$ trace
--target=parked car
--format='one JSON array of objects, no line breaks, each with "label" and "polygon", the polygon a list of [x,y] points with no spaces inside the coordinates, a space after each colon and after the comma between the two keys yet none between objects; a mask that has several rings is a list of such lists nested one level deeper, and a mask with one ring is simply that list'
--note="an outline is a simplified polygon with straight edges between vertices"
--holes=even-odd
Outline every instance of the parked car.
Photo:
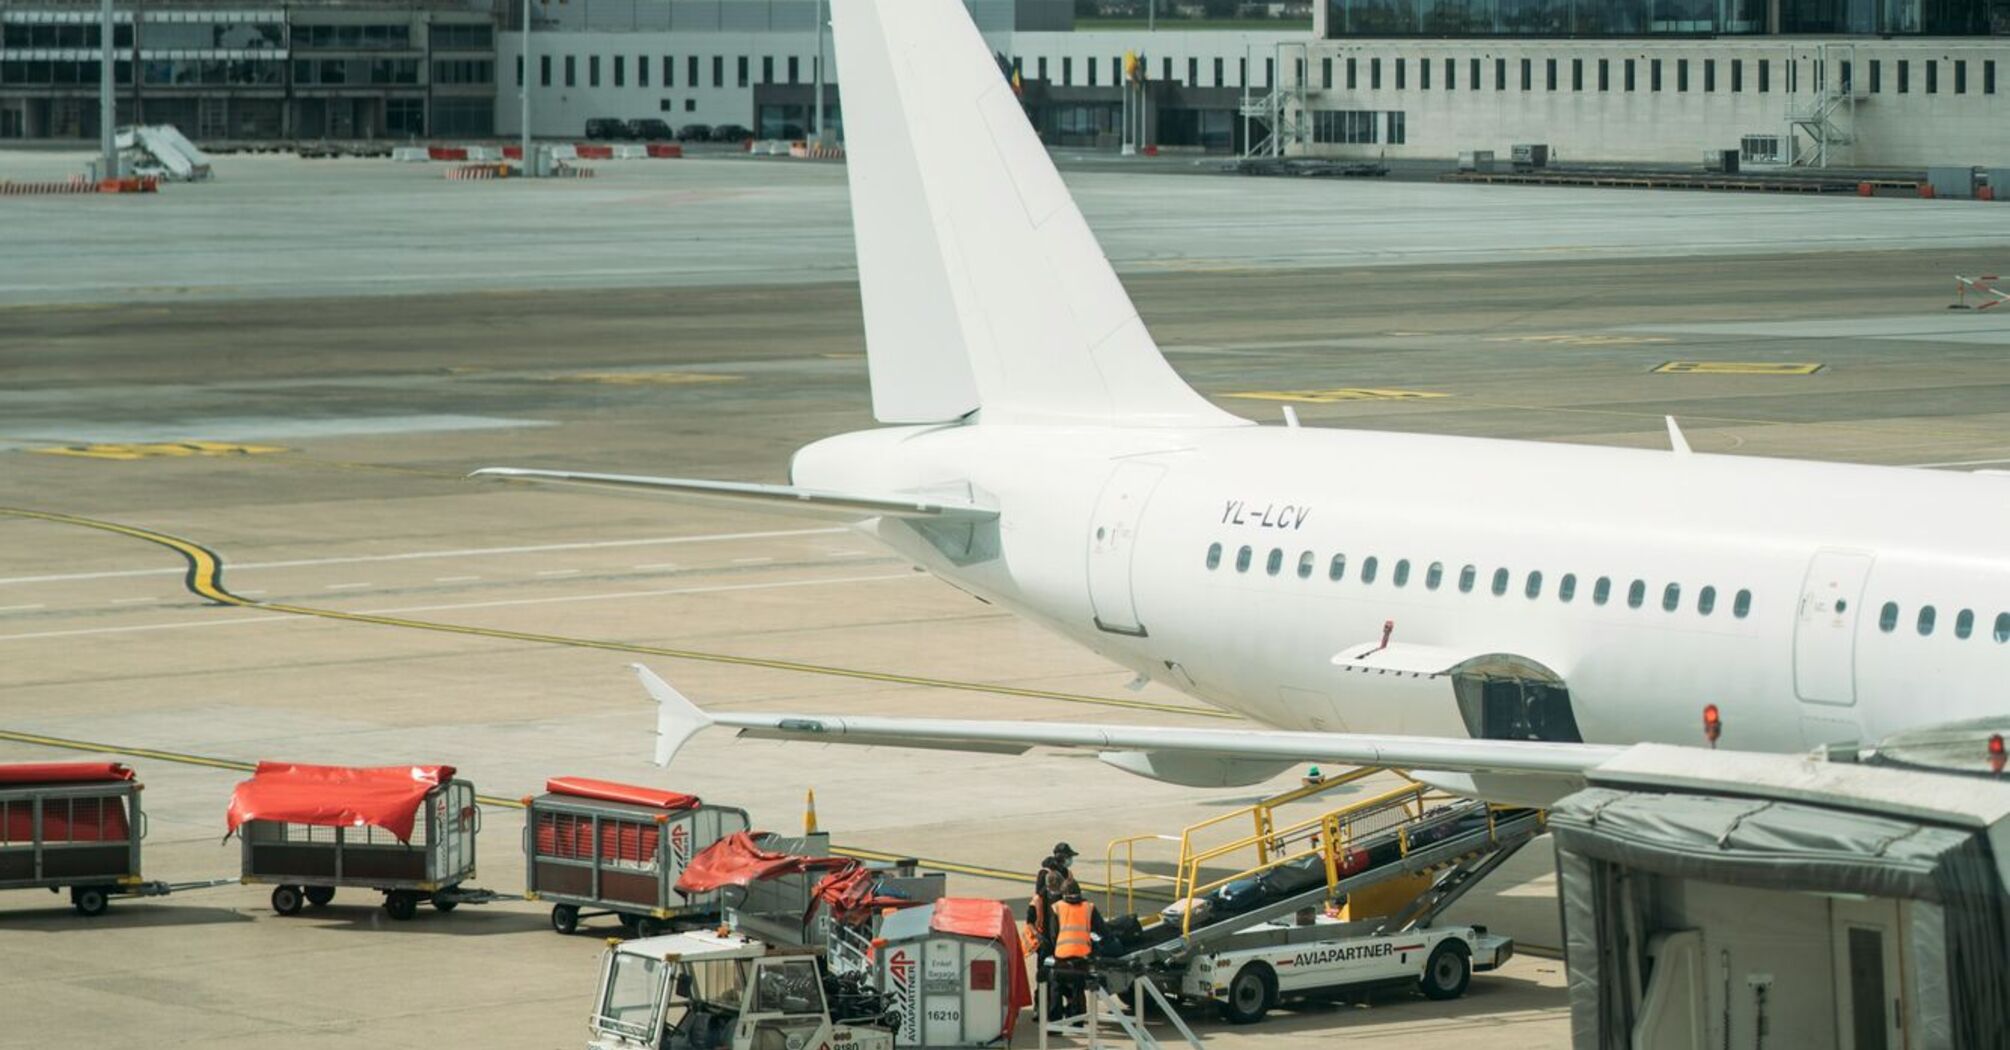
[{"label": "parked car", "polygon": [[626,127],[627,137],[637,140],[648,141],[662,141],[676,138],[675,132],[666,122],[657,118],[643,118],[628,121]]},{"label": "parked car", "polygon": [[709,141],[738,143],[754,138],[753,133],[748,128],[735,124],[724,124],[713,127]]},{"label": "parked car", "polygon": [[590,140],[624,140],[631,137],[627,123],[619,119],[611,118],[593,118],[586,121],[585,136]]},{"label": "parked car", "polygon": [[804,128],[800,125],[792,123],[782,125],[780,137],[786,140],[802,140],[806,138]]},{"label": "parked car", "polygon": [[681,128],[677,136],[680,141],[709,142],[711,129],[707,125],[697,124],[689,124]]}]

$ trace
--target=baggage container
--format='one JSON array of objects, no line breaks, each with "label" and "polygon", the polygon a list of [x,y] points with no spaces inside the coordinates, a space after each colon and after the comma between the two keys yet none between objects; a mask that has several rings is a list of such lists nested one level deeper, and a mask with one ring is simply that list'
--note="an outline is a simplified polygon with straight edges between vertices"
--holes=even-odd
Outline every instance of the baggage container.
[{"label": "baggage container", "polygon": [[340,886],[382,891],[386,912],[398,921],[412,918],[420,901],[429,901],[443,913],[463,903],[485,903],[501,898],[490,891],[462,887],[475,874],[480,812],[472,786],[447,766],[339,767],[261,762],[252,779],[239,783],[230,805],[229,828],[241,835],[242,883],[274,885],[271,904],[280,915],[297,914],[305,904],[326,906]]},{"label": "baggage container", "polygon": [[899,1019],[893,1039],[895,1047],[970,1047],[1009,1044],[1017,1015],[1032,999],[1018,933],[1009,906],[997,901],[945,898],[920,906],[895,911],[881,919],[872,957],[874,983]]},{"label": "baggage container", "polygon": [[524,842],[526,899],[552,902],[551,924],[559,934],[573,933],[582,917],[613,915],[633,932],[650,937],[685,922],[710,924],[723,916],[722,890],[686,893],[675,888],[691,859],[721,839],[750,829],[748,813],[738,808],[705,804],[694,796],[659,789],[574,777],[549,779],[545,794],[526,799]]},{"label": "baggage container", "polygon": [[90,917],[104,912],[112,895],[144,892],[141,876],[141,845],[145,824],[139,801],[140,786],[131,769],[117,763],[27,763],[0,767],[0,889],[45,888],[56,892],[68,887],[71,901],[78,913]]}]

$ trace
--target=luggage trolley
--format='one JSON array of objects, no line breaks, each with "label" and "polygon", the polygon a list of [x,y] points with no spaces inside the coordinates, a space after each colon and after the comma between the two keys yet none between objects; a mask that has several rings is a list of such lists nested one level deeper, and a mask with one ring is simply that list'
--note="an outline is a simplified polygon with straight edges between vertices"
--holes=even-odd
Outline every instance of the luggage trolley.
[{"label": "luggage trolley", "polygon": [[526,899],[552,902],[552,928],[563,935],[576,931],[580,918],[613,914],[629,932],[651,937],[681,922],[712,922],[723,915],[721,890],[685,894],[675,887],[691,859],[723,838],[750,829],[749,817],[744,809],[704,804],[697,797],[661,789],[575,777],[548,779],[545,794],[525,799],[524,847]]},{"label": "luggage trolley", "polygon": [[56,893],[67,886],[74,909],[83,916],[102,915],[113,896],[159,896],[178,890],[222,884],[225,880],[173,884],[141,878],[141,844],[147,826],[140,804],[141,785],[130,768],[118,763],[69,762],[0,765],[0,889],[45,888]]},{"label": "luggage trolley", "polygon": [[281,915],[297,914],[304,905],[326,906],[341,886],[382,891],[386,913],[395,920],[412,919],[420,902],[429,900],[438,911],[449,912],[462,903],[486,903],[505,898],[490,891],[462,887],[474,875],[480,815],[472,786],[447,766],[339,767],[261,761],[252,778],[238,784],[228,814],[229,827],[240,834],[243,884],[273,884],[272,907]]}]

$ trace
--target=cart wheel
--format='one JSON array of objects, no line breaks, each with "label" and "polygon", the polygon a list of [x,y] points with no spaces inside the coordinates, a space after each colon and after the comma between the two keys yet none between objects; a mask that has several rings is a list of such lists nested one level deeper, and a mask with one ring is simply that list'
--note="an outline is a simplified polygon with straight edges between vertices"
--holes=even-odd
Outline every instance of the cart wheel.
[{"label": "cart wheel", "polygon": [[417,912],[417,896],[408,891],[395,890],[387,892],[383,906],[390,918],[399,921],[411,920]]},{"label": "cart wheel", "polygon": [[579,910],[576,906],[561,904],[553,907],[551,913],[551,925],[556,932],[562,935],[571,935],[578,929]]},{"label": "cart wheel", "polygon": [[296,914],[302,910],[304,901],[302,888],[289,885],[281,885],[275,887],[271,895],[271,906],[278,915],[287,916]]},{"label": "cart wheel", "polygon": [[666,922],[648,917],[638,917],[635,922],[634,927],[637,937],[652,937],[660,935],[668,931],[669,927]]},{"label": "cart wheel", "polygon": [[335,887],[329,886],[311,886],[304,889],[304,895],[308,903],[317,907],[325,907],[334,899],[336,891]]},{"label": "cart wheel", "polygon": [[436,896],[431,899],[432,906],[437,910],[443,913],[451,912],[459,905],[460,901],[455,899],[443,899]]},{"label": "cart wheel", "polygon": [[102,887],[73,887],[71,892],[73,907],[81,916],[92,917],[103,914],[108,909],[109,897]]},{"label": "cart wheel", "polygon": [[616,913],[616,917],[626,936],[631,937],[639,936],[638,929],[639,917],[628,913]]},{"label": "cart wheel", "polygon": [[1439,944],[1428,959],[1420,983],[1421,990],[1428,999],[1441,1001],[1458,998],[1467,990],[1471,975],[1469,954],[1460,942],[1448,940]]}]

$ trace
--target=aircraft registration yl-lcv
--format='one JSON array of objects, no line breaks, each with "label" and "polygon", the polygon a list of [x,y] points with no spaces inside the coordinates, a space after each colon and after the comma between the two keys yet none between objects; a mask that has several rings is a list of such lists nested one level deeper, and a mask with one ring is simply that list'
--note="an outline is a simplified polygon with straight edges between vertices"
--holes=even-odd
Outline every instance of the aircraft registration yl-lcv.
[{"label": "aircraft registration yl-lcv", "polygon": [[883,427],[819,440],[794,454],[787,486],[511,468],[479,473],[638,489],[848,522],[954,586],[1061,633],[1139,674],[1273,728],[1245,730],[734,713],[709,716],[666,702],[664,751],[702,723],[824,741],[1008,750],[1039,746],[1090,748],[1125,770],[1196,787],[1256,783],[1299,761],[1349,761],[1434,771],[1434,783],[1505,801],[1547,801],[1622,744],[1701,742],[1704,705],[1721,710],[1727,747],[1784,752],[2005,712],[2002,683],[2010,664],[2010,485],[1999,477],[1691,453],[1671,424],[1672,452],[1252,424],[1210,405],[1168,367],[961,4],[926,0],[833,0],[833,29],[843,72],[849,178],[874,414]]}]

